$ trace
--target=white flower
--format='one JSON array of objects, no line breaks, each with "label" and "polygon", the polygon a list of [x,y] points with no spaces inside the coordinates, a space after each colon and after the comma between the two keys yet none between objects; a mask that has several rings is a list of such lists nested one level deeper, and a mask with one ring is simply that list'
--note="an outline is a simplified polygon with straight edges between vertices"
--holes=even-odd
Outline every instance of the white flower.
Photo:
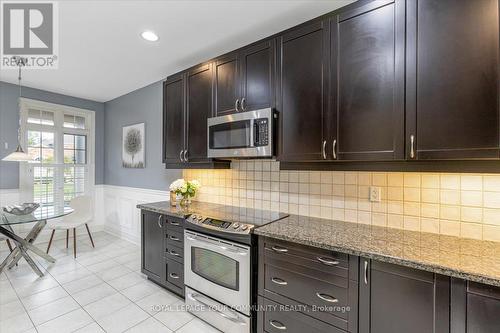
[{"label": "white flower", "polygon": [[183,179],[178,179],[171,183],[169,187],[170,191],[175,192],[176,192],[182,188],[186,186],[186,181]]},{"label": "white flower", "polygon": [[190,181],[191,186],[196,190],[201,187],[201,185],[199,181],[197,180],[194,180]]}]

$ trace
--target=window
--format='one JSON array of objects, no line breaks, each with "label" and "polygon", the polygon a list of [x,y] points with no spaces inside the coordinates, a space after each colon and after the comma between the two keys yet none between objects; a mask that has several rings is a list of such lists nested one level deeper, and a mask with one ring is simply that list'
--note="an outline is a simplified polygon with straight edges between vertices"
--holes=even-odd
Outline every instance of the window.
[{"label": "window", "polygon": [[42,209],[50,210],[56,205],[69,205],[70,200],[77,196],[89,193],[90,184],[94,184],[93,163],[93,153],[94,132],[93,125],[95,112],[59,105],[26,99],[22,99],[21,105],[22,129],[23,137],[28,154],[32,157],[33,161],[27,164],[21,164],[21,174],[24,193],[30,193],[33,201],[41,204]]}]

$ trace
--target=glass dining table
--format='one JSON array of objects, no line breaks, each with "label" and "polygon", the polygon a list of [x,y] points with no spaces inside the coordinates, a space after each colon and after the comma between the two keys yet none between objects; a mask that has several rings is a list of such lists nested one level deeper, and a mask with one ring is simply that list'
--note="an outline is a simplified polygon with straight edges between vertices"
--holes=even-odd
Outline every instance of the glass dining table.
[{"label": "glass dining table", "polygon": [[[35,273],[42,277],[43,273],[31,257],[29,251],[54,264],[56,259],[44,252],[33,244],[40,233],[47,224],[47,220],[59,218],[72,213],[74,210],[69,207],[53,205],[54,206],[41,206],[32,213],[24,215],[16,215],[0,210],[0,233],[7,237],[14,242],[16,246],[0,265],[0,274],[6,266],[10,269],[15,266],[20,259],[24,258]],[[12,225],[33,224],[32,228],[25,238],[23,238],[16,234]]]}]

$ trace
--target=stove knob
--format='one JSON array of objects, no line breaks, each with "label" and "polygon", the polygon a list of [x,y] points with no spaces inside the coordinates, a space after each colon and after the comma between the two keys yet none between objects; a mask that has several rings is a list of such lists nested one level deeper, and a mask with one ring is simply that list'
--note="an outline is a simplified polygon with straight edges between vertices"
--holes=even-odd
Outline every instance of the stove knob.
[{"label": "stove knob", "polygon": [[248,225],[242,225],[241,230],[245,231],[246,230],[248,229]]},{"label": "stove knob", "polygon": [[194,221],[197,217],[197,215],[191,215],[191,217]]},{"label": "stove knob", "polygon": [[238,229],[240,225],[239,223],[234,223],[233,226],[234,229]]},{"label": "stove knob", "polygon": [[200,221],[203,220],[203,216],[199,216],[196,218]]}]

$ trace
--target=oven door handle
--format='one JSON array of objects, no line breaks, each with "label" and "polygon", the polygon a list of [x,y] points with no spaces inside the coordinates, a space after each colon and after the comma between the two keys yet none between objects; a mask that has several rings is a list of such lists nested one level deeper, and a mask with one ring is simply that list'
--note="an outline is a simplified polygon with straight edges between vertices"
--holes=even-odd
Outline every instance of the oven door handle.
[{"label": "oven door handle", "polygon": [[224,251],[235,253],[242,256],[245,256],[249,253],[246,251],[239,251],[235,249],[221,245],[217,244],[218,243],[213,242],[193,236],[186,236],[187,240],[194,241],[210,245],[218,248]]},{"label": "oven door handle", "polygon": [[254,119],[250,119],[250,123],[249,130],[250,138],[249,147],[251,148],[255,147],[254,128],[255,130],[255,121]]},{"label": "oven door handle", "polygon": [[[219,310],[213,305],[211,305],[199,299],[200,294],[189,293],[188,295],[190,299],[203,305],[214,311],[222,317],[231,321],[242,325],[246,325],[245,321],[244,321],[236,314],[234,314],[234,317],[230,316]],[[228,310],[228,311],[232,313],[233,312]]]}]

